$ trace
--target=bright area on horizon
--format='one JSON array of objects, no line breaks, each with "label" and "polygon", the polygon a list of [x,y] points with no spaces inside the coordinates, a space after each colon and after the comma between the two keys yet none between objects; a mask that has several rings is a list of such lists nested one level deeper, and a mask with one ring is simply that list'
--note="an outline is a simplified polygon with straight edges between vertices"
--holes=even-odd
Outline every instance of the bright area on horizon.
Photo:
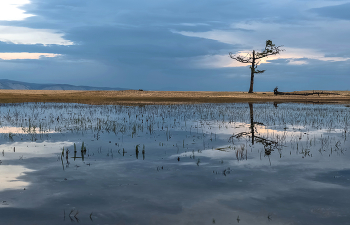
[{"label": "bright area on horizon", "polygon": [[286,51],[261,62],[258,68],[267,72],[255,76],[254,91],[272,91],[277,85],[280,91],[309,90],[349,90],[350,76],[350,38],[350,0],[297,0],[293,1],[277,0],[266,1],[258,0],[247,1],[219,0],[185,1],[133,0],[106,0],[102,1],[94,0],[75,1],[55,0],[0,0],[0,78],[33,83],[52,83],[151,90],[218,91],[248,91],[250,78],[249,65],[236,62],[229,57],[229,52],[243,54],[254,49],[260,51],[264,48],[266,40],[271,39],[275,45],[283,45]]}]

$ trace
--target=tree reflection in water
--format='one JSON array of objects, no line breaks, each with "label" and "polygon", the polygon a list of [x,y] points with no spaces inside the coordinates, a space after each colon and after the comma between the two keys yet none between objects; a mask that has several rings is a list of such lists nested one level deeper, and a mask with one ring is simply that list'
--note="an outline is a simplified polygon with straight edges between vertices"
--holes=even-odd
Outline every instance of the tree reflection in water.
[{"label": "tree reflection in water", "polygon": [[262,144],[264,148],[265,156],[270,156],[272,151],[277,150],[281,150],[282,146],[277,141],[265,138],[258,136],[259,133],[256,125],[266,126],[262,123],[258,122],[254,122],[254,112],[253,103],[249,103],[250,115],[250,124],[249,129],[250,127],[250,132],[242,132],[235,134],[233,134],[228,141],[233,142],[235,138],[236,139],[242,138],[247,136],[251,138],[251,144],[253,145],[256,143],[260,143]]}]

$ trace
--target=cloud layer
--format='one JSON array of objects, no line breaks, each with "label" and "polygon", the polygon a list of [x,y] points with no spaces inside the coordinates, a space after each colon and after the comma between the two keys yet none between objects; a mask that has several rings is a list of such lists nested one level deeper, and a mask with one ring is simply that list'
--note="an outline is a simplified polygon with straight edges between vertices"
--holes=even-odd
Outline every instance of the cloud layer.
[{"label": "cloud layer", "polygon": [[278,45],[284,45],[285,52],[261,62],[259,68],[266,69],[265,73],[256,76],[255,91],[272,91],[276,85],[283,91],[310,89],[349,89],[345,83],[349,83],[348,72],[350,64],[350,58],[348,38],[350,31],[343,27],[349,27],[350,23],[346,9],[350,7],[350,1],[300,1],[270,1],[254,0],[249,3],[225,0],[204,0],[200,3],[181,0],[173,1],[150,0],[146,2],[139,0],[132,1],[94,0],[79,1],[59,0],[46,1],[42,0],[8,0],[0,5],[13,13],[0,16],[0,43],[2,60],[7,53],[7,60],[0,61],[0,71],[4,78],[43,83],[54,82],[82,85],[93,85],[155,90],[203,90],[226,91],[247,91],[249,87],[249,66],[233,61],[228,55],[229,51],[236,54],[263,49],[266,40],[270,39]]}]

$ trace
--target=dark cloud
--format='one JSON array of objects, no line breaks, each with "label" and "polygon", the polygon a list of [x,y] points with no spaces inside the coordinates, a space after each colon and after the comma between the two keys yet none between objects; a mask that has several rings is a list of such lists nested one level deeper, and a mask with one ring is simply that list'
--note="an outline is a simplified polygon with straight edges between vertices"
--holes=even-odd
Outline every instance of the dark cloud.
[{"label": "dark cloud", "polygon": [[105,27],[99,26],[101,27],[81,27],[70,31],[66,36],[69,39],[74,41],[83,48],[82,54],[88,55],[90,53],[94,54],[94,57],[100,57],[109,59],[114,57],[119,59],[126,58],[159,58],[157,57],[165,58],[188,57],[203,55],[210,53],[212,54],[217,53],[223,49],[229,49],[230,45],[207,39],[186,37],[180,34],[174,33],[167,29],[163,29],[155,27],[139,28],[131,28]]},{"label": "dark cloud", "polygon": [[[98,25],[111,23],[116,24],[126,24],[139,26],[152,24],[163,25],[185,23],[223,22],[227,22],[247,16],[247,10],[250,9],[250,18],[255,18],[260,17],[263,12],[269,11],[265,4],[260,3],[260,1],[254,1],[250,3],[245,3],[228,0],[210,1],[212,0],[204,0],[200,2],[191,2],[183,0],[173,1],[165,1],[151,0],[146,2],[139,0],[133,1],[121,0],[117,1],[111,0],[104,0],[103,3],[95,0],[77,1],[70,1],[54,0],[50,1],[34,0],[30,4],[23,8],[30,13],[37,15],[39,17],[54,21],[57,23],[69,23],[65,25],[72,26],[82,24],[87,24]],[[254,7],[251,7],[251,3],[254,3]]]},{"label": "dark cloud", "polygon": [[319,15],[324,17],[328,17],[338,19],[350,20],[350,3],[347,3],[343,4],[334,6],[330,6],[319,8],[312,9],[309,11],[317,13]]},{"label": "dark cloud", "polygon": [[67,47],[69,46],[51,45],[46,46],[39,44],[34,44],[30,45],[24,44],[17,44],[1,42],[0,40],[0,46],[1,52],[27,52],[46,53],[52,53],[59,54],[63,52],[67,51],[73,47],[71,46]]}]

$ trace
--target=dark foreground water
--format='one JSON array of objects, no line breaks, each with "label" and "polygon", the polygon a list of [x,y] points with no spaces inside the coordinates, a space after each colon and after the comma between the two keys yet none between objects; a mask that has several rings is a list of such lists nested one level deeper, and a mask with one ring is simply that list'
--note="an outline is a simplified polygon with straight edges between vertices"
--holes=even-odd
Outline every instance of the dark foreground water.
[{"label": "dark foreground water", "polygon": [[77,104],[31,104],[1,104],[0,114],[0,224],[133,224],[279,224],[350,224],[350,169],[349,142],[350,108],[343,105],[263,104],[214,104],[159,106],[93,106]]}]

